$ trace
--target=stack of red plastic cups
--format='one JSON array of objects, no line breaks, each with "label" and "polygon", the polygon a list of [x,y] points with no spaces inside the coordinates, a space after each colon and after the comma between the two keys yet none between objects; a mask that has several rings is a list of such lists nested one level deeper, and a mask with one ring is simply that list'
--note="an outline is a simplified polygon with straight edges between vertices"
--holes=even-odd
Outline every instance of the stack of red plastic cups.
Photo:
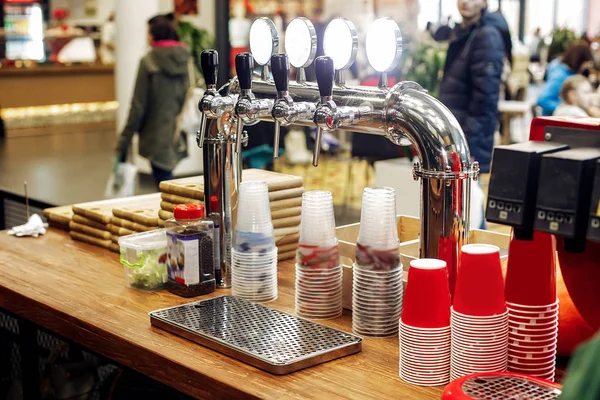
[{"label": "stack of red plastic cups", "polygon": [[452,336],[451,357],[451,379],[454,380],[471,373],[482,372],[502,372],[507,370],[508,335],[508,313],[504,293],[504,285],[501,266],[499,248],[491,245],[476,244],[462,246],[451,315]]},{"label": "stack of red plastic cups", "polygon": [[332,194],[326,191],[310,191],[303,194],[299,246],[296,259],[296,273],[295,302],[296,312],[299,316],[311,319],[330,319],[338,317],[342,312],[342,268],[338,244],[335,232],[335,224]]},{"label": "stack of red plastic cups", "polygon": [[368,337],[390,337],[398,335],[399,326],[398,322],[402,311],[403,280],[396,221],[395,189],[386,187],[372,187],[364,189],[363,196],[360,229],[357,242],[356,261],[353,267],[353,297],[352,301],[353,311],[353,330],[356,334]]},{"label": "stack of red plastic cups", "polygon": [[404,296],[404,304],[400,326],[400,335],[399,339],[400,351],[399,373],[401,378],[410,383],[422,386],[436,386],[448,384],[450,376],[450,356],[451,342],[450,309],[451,304],[446,261],[434,259],[419,259],[411,261],[406,289]]},{"label": "stack of red plastic cups", "polygon": [[510,244],[505,290],[509,317],[508,371],[523,373],[551,381],[554,379],[558,332],[558,315],[559,311],[556,290],[555,242],[551,235],[535,231],[533,240],[519,240],[513,237]]}]

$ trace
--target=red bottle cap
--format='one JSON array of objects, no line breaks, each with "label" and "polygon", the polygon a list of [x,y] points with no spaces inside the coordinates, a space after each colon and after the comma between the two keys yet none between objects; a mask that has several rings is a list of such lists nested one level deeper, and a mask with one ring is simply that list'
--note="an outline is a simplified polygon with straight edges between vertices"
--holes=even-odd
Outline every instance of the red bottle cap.
[{"label": "red bottle cap", "polygon": [[189,220],[200,219],[204,217],[204,206],[195,204],[180,204],[175,206],[174,211],[174,215],[175,219],[182,220]]},{"label": "red bottle cap", "polygon": [[210,199],[210,212],[218,212],[218,207],[219,201],[218,203],[218,198],[216,195],[212,195]]}]

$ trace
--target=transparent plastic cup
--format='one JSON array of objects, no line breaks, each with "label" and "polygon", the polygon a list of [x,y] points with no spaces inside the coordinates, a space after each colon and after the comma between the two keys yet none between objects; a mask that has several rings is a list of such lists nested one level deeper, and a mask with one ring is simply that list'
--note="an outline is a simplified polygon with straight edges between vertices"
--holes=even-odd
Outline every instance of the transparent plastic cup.
[{"label": "transparent plastic cup", "polygon": [[302,211],[300,229],[300,235],[299,244],[312,245],[324,247],[331,246],[337,243],[335,232],[335,223],[333,201],[331,192],[317,190],[303,193],[302,200]]},{"label": "transparent plastic cup", "polygon": [[397,247],[399,243],[398,238],[396,220],[396,197],[394,188],[384,187],[367,187],[363,192],[361,212],[361,221],[359,233],[357,241],[364,246],[369,246],[378,249],[389,249]]},{"label": "transparent plastic cup", "polygon": [[[266,237],[273,237],[273,226],[271,220],[270,204],[268,194],[268,187],[265,182],[257,181],[249,181],[240,183],[239,192],[239,202],[237,212],[237,218],[235,244],[237,246],[243,245],[252,239],[251,233],[262,234]],[[257,242],[259,236],[255,234],[254,238]]]}]

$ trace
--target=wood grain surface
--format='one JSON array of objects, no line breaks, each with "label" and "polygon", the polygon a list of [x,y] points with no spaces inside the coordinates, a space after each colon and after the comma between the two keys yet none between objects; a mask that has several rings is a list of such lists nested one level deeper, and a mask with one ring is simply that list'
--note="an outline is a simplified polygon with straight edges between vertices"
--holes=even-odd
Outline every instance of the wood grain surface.
[{"label": "wood grain surface", "polygon": [[279,210],[272,210],[271,212],[271,216],[272,220],[283,218],[299,216],[301,216],[301,207],[290,207],[292,208],[287,208]]},{"label": "wood grain surface", "polygon": [[114,225],[110,224],[109,227],[109,231],[114,235],[121,236],[125,236],[133,234],[138,232],[127,229],[117,225]]},{"label": "wood grain surface", "polygon": [[111,219],[113,216],[112,210],[117,207],[134,206],[142,206],[154,202],[160,202],[160,193],[136,196],[125,198],[121,198],[83,203],[73,205],[73,211],[74,213],[96,221],[102,223],[107,224],[111,223]]},{"label": "wood grain surface", "polygon": [[[242,171],[242,181],[262,181],[266,182],[269,188],[269,192],[276,191],[281,191],[294,188],[300,188],[302,185],[302,178],[297,176],[256,169],[248,169]],[[204,197],[204,188],[203,175],[194,177],[184,178],[161,182],[159,186],[161,192],[167,193],[188,198],[202,200]]]},{"label": "wood grain surface", "polygon": [[115,226],[119,226],[127,229],[131,231],[139,232],[143,232],[158,229],[158,218],[157,220],[157,224],[153,226],[149,226],[130,221],[130,220],[120,218],[113,216],[111,219],[111,224]]},{"label": "wood grain surface", "polygon": [[293,217],[288,217],[276,219],[272,219],[273,226],[276,230],[278,228],[291,227],[297,226],[300,224],[301,218],[300,216],[297,216]]},{"label": "wood grain surface", "polygon": [[71,220],[73,216],[73,212],[71,204],[66,206],[62,206],[49,208],[43,210],[43,214],[49,222],[53,222],[59,224],[63,226],[68,225]]},{"label": "wood grain surface", "polygon": [[[282,399],[329,399],[338,398],[367,399],[439,400],[442,388],[424,388],[405,383],[398,376],[398,339],[364,339],[362,353],[336,360],[285,376],[275,376],[156,328],[151,327],[147,312],[192,301],[178,297],[166,291],[147,293],[125,287],[123,272],[116,255],[108,251],[71,240],[67,234],[51,229],[41,238],[17,238],[4,236],[0,243],[0,307],[10,311],[112,359],[197,398],[255,399],[259,398]],[[280,263],[278,270],[279,298],[267,306],[294,314],[294,261]],[[346,310],[340,318],[322,322],[326,325],[347,331],[351,331],[351,314]],[[229,294],[230,290],[216,290],[215,296]]]},{"label": "wood grain surface", "polygon": [[71,231],[82,233],[86,235],[106,240],[110,240],[111,234],[108,230],[104,230],[95,228],[81,224],[77,223],[78,222],[71,221],[69,225]]},{"label": "wood grain surface", "polygon": [[123,219],[131,221],[135,223],[154,227],[158,225],[158,212],[160,209],[160,198],[150,204],[141,204],[132,206],[114,207],[112,210],[113,216]]},{"label": "wood grain surface", "polygon": [[203,199],[196,199],[180,196],[173,194],[162,192],[161,195],[161,200],[174,204],[204,204],[204,203]]},{"label": "wood grain surface", "polygon": [[73,239],[79,241],[99,247],[106,249],[108,249],[111,242],[110,237],[110,233],[108,239],[103,239],[93,236],[81,232],[75,231],[70,231],[69,234]]},{"label": "wood grain surface", "polygon": [[278,247],[281,246],[291,244],[296,244],[299,240],[299,230],[298,232],[294,232],[286,234],[279,236],[275,235],[275,242]]},{"label": "wood grain surface", "polygon": [[101,230],[108,230],[110,224],[104,224],[90,219],[77,214],[73,214],[72,221],[77,223]]}]

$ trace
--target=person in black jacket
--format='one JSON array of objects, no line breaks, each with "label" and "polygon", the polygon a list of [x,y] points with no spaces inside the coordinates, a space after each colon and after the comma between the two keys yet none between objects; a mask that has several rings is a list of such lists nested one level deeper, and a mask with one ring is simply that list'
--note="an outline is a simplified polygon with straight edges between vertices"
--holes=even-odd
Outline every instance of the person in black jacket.
[{"label": "person in black jacket", "polygon": [[454,113],[466,136],[472,158],[480,163],[481,173],[489,173],[498,111],[498,103],[505,50],[501,33],[487,14],[487,0],[458,0],[458,7],[463,19],[462,23],[457,25],[452,34],[444,69],[444,75],[440,88],[440,100]]}]

